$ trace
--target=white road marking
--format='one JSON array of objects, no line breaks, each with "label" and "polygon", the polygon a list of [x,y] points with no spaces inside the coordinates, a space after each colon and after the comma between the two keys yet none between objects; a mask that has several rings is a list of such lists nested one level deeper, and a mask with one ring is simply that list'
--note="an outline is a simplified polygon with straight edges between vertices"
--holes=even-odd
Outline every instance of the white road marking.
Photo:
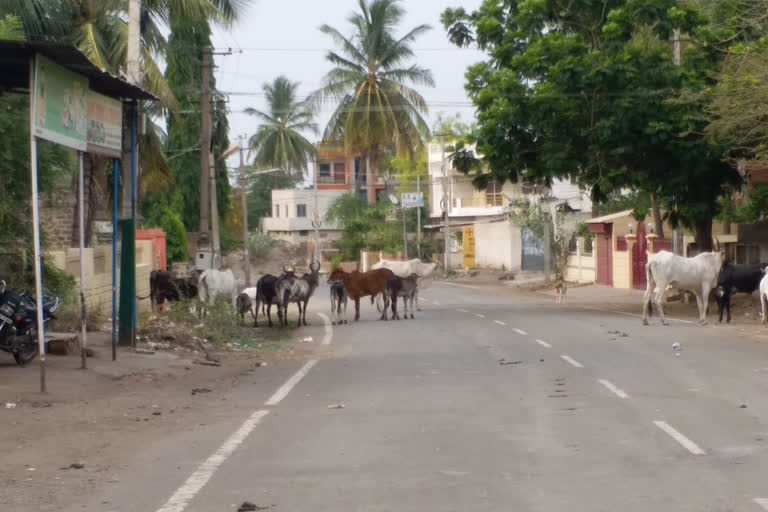
[{"label": "white road marking", "polygon": [[629,395],[625,392],[607,380],[603,379],[599,379],[598,382],[615,394],[620,398],[624,399],[628,399]]},{"label": "white road marking", "polygon": [[458,308],[460,309],[456,309],[456,311],[463,313],[467,313],[470,311],[463,309],[462,309]]},{"label": "white road marking", "polygon": [[529,334],[527,332],[518,328],[513,328],[514,331],[519,334],[524,336]]},{"label": "white road marking", "polygon": [[507,324],[503,322],[498,320],[494,320],[494,322],[500,325],[504,326],[508,325]]},{"label": "white road marking", "polygon": [[485,315],[479,313],[475,313],[474,315],[479,318],[485,318]]},{"label": "white road marking", "polygon": [[316,360],[310,360],[303,366],[286,382],[273,394],[265,404],[267,406],[272,406],[276,405],[286,397],[289,393],[307,374],[318,361]]},{"label": "white road marking", "polygon": [[439,306],[440,306],[440,302],[436,301],[432,301],[433,304]]},{"label": "white road marking", "polygon": [[540,345],[545,348],[552,348],[552,346],[547,342],[540,339],[536,339],[535,341]]},{"label": "white road marking", "polygon": [[573,366],[579,368],[583,368],[583,365],[569,356],[567,355],[561,355],[561,358]]},{"label": "white road marking", "polygon": [[446,285],[450,286],[467,288],[474,289],[480,289],[480,287],[468,285],[460,284],[446,282],[442,282],[440,283]]},{"label": "white road marking", "polygon": [[692,441],[664,421],[657,420],[653,423],[694,455],[706,455],[706,452],[704,451]]},{"label": "white road marking", "polygon": [[217,451],[201,464],[198,468],[157,512],[182,512],[208,482],[216,471],[248,436],[264,417],[269,414],[269,410],[261,409],[256,411],[242,424],[240,428],[225,441]]},{"label": "white road marking", "polygon": [[325,335],[324,333],[323,339],[321,343],[323,345],[329,345],[331,342],[333,334],[333,330],[330,319],[326,315],[321,313],[317,313],[318,316],[321,317],[324,323]]},{"label": "white road marking", "polygon": [[768,511],[768,498],[756,498],[755,497],[754,502],[765,510]]},{"label": "white road marking", "polygon": [[[581,309],[591,310],[596,311],[619,314],[638,318],[642,318],[642,314],[637,314],[619,311],[615,311],[599,308],[580,306]],[[672,318],[668,316],[664,316],[666,320],[676,322],[687,324],[691,324],[695,323],[694,321]]]}]

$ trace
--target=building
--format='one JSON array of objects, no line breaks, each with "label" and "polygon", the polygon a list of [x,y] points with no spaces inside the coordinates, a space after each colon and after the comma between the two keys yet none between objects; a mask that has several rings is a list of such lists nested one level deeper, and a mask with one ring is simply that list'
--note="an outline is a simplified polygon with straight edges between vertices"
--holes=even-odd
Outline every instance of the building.
[{"label": "building", "polygon": [[[535,186],[522,183],[492,182],[483,190],[479,190],[472,184],[472,178],[454,170],[446,158],[446,178],[443,177],[443,154],[440,144],[428,144],[428,155],[430,197],[429,207],[431,223],[427,228],[442,231],[444,206],[447,201],[452,240],[451,266],[459,267],[472,262],[464,262],[462,256],[464,252],[463,242],[464,234],[469,233],[465,228],[470,227],[474,243],[474,266],[509,270],[514,269],[537,271],[544,269],[544,248],[540,240],[526,227],[513,224],[508,220],[509,205],[522,201],[545,199],[550,203],[567,204],[569,212],[590,212],[592,207],[588,192],[580,189],[578,185],[565,180],[557,180],[549,187]],[[444,200],[443,182],[448,199]]]},{"label": "building", "polygon": [[[272,208],[270,217],[264,217],[261,221],[261,230],[273,238],[286,241],[297,245],[314,240],[314,231],[313,220],[315,208],[315,191],[311,189],[274,189],[272,193]],[[339,238],[341,233],[341,228],[335,224],[330,224],[325,221],[325,214],[330,204],[347,190],[321,189],[318,184],[317,198],[320,226],[319,232],[322,250],[326,243]]]},{"label": "building", "polygon": [[[346,192],[352,190],[357,190],[361,197],[365,198],[368,188],[365,159],[359,156],[349,155],[343,148],[321,144],[318,147],[318,155],[313,167],[317,174],[318,190],[333,190]],[[374,175],[373,180],[378,202],[385,190],[385,183],[382,177]]]}]

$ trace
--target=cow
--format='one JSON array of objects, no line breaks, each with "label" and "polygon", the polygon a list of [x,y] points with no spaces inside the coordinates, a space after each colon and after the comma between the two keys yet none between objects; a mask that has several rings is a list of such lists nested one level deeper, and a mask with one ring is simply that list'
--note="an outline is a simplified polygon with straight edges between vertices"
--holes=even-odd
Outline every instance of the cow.
[{"label": "cow", "polygon": [[261,306],[263,315],[264,313],[264,305],[266,305],[266,315],[268,319],[268,325],[272,328],[271,313],[272,302],[277,303],[277,299],[276,285],[279,278],[271,274],[266,274],[258,280],[256,288],[255,305],[254,327],[258,327],[258,321],[259,307]]},{"label": "cow", "polygon": [[319,284],[319,271],[321,267],[320,262],[312,262],[310,265],[310,273],[305,273],[301,278],[295,278],[293,270],[286,270],[284,279],[282,276],[279,280],[276,288],[278,301],[278,318],[281,326],[288,326],[287,313],[287,307],[290,302],[294,302],[298,305],[299,314],[297,323],[297,327],[302,325],[307,326],[306,313],[308,302]]},{"label": "cow", "polygon": [[150,298],[152,312],[158,306],[162,307],[166,300],[169,302],[178,301],[184,298],[194,298],[197,294],[197,285],[190,280],[186,279],[174,278],[170,272],[166,271],[152,271],[150,274]]},{"label": "cow", "polygon": [[766,297],[768,294],[768,273],[761,280],[759,287],[761,308],[762,324],[766,325],[767,320],[766,311]]},{"label": "cow", "polygon": [[253,316],[255,316],[253,310],[253,302],[249,294],[245,290],[239,294],[236,299],[236,310],[240,317],[243,322],[245,318],[245,313],[250,311]]},{"label": "cow", "polygon": [[410,300],[411,308],[411,319],[414,319],[413,311],[414,307],[414,299],[417,294],[418,286],[418,276],[415,272],[409,276],[404,278],[396,275],[388,278],[386,282],[387,292],[392,304],[392,320],[400,319],[397,309],[397,298],[398,296],[403,298],[404,319],[408,319],[408,303]]},{"label": "cow", "polygon": [[700,323],[705,323],[709,294],[716,286],[718,277],[723,261],[723,252],[715,251],[702,253],[692,258],[685,258],[666,251],[660,251],[652,256],[646,264],[647,289],[643,301],[643,324],[648,325],[647,317],[653,294],[653,301],[658,308],[662,324],[667,325],[664,315],[663,306],[665,294],[669,285],[693,293],[696,297]]},{"label": "cow", "polygon": [[359,321],[360,315],[360,298],[366,296],[371,296],[372,305],[377,294],[383,294],[385,298],[384,310],[380,318],[382,320],[386,320],[386,309],[389,305],[386,295],[386,280],[395,274],[390,270],[385,268],[376,269],[366,272],[353,271],[348,273],[338,266],[331,274],[328,279],[329,283],[336,281],[342,281],[346,287],[349,297],[353,299],[355,303],[355,321]]},{"label": "cow", "polygon": [[[415,273],[420,279],[419,284],[419,288],[427,288],[431,282],[424,279],[431,277],[438,264],[434,262],[429,263],[425,263],[418,259],[412,259],[404,261],[382,259],[371,267],[372,269],[387,268],[393,271],[395,275],[402,277],[407,277]],[[421,311],[418,298],[418,291],[415,297],[417,311]]]},{"label": "cow", "polygon": [[219,296],[224,296],[229,298],[233,307],[236,307],[236,300],[237,294],[235,277],[230,269],[223,271],[212,269],[207,269],[201,273],[198,283],[198,299],[203,303],[202,312],[202,316],[205,317],[207,305],[213,302]]},{"label": "cow", "polygon": [[727,323],[731,322],[731,305],[730,301],[732,293],[745,293],[750,294],[759,288],[762,279],[764,275],[765,263],[744,265],[737,265],[725,263],[720,272],[717,285],[715,289],[715,298],[717,302],[719,311],[719,322],[722,322],[724,309],[727,311]]},{"label": "cow", "polygon": [[[346,311],[348,300],[348,294],[343,282],[341,281],[335,281],[331,283],[330,290],[331,313],[332,325],[341,324],[346,324],[347,322],[346,315],[347,317]],[[343,319],[342,316],[342,309],[343,311]]]}]

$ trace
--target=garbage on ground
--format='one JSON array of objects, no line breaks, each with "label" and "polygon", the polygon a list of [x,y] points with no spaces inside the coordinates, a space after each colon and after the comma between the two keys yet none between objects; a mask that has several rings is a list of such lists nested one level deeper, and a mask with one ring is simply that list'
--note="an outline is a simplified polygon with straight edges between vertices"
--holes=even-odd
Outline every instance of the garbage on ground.
[{"label": "garbage on ground", "polygon": [[210,389],[206,388],[195,388],[191,390],[191,395],[193,395],[205,393],[210,393],[211,391]]},{"label": "garbage on ground", "polygon": [[252,512],[266,510],[270,508],[266,506],[259,506],[247,501],[241,504],[237,510],[237,512]]},{"label": "garbage on ground", "polygon": [[741,406],[740,404],[740,408],[744,409],[748,407],[747,406],[746,404],[742,404]]},{"label": "garbage on ground", "polygon": [[73,463],[68,466],[61,469],[63,470],[76,469],[78,470],[83,469],[84,469],[85,465],[82,463]]},{"label": "garbage on ground", "polygon": [[672,348],[675,353],[676,356],[680,356],[681,346],[679,342],[675,342],[674,344],[673,342]]},{"label": "garbage on ground", "polygon": [[503,358],[499,360],[499,364],[502,365],[515,365],[520,364],[523,362],[521,361],[511,361],[507,360],[504,358]]},{"label": "garbage on ground", "polygon": [[328,409],[343,409],[345,406],[342,404],[333,404],[328,406]]},{"label": "garbage on ground", "polygon": [[12,402],[9,402],[5,404],[6,409],[12,409],[16,408],[17,404]]},{"label": "garbage on ground", "polygon": [[311,343],[313,342],[313,338],[311,337],[306,337],[301,340],[299,340],[299,343]]}]

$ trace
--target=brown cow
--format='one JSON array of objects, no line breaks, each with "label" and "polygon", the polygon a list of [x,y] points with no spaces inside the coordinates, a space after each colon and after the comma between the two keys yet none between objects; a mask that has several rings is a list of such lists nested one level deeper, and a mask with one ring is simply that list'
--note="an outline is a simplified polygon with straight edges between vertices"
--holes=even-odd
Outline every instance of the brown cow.
[{"label": "brown cow", "polygon": [[384,268],[363,272],[355,271],[348,273],[340,268],[336,268],[331,274],[328,279],[329,283],[342,280],[348,292],[348,296],[355,301],[355,321],[359,321],[360,315],[360,298],[366,296],[371,296],[372,304],[376,295],[380,293],[384,295],[385,299],[385,306],[380,319],[387,320],[387,316],[386,283],[388,278],[394,275],[391,270]]}]

